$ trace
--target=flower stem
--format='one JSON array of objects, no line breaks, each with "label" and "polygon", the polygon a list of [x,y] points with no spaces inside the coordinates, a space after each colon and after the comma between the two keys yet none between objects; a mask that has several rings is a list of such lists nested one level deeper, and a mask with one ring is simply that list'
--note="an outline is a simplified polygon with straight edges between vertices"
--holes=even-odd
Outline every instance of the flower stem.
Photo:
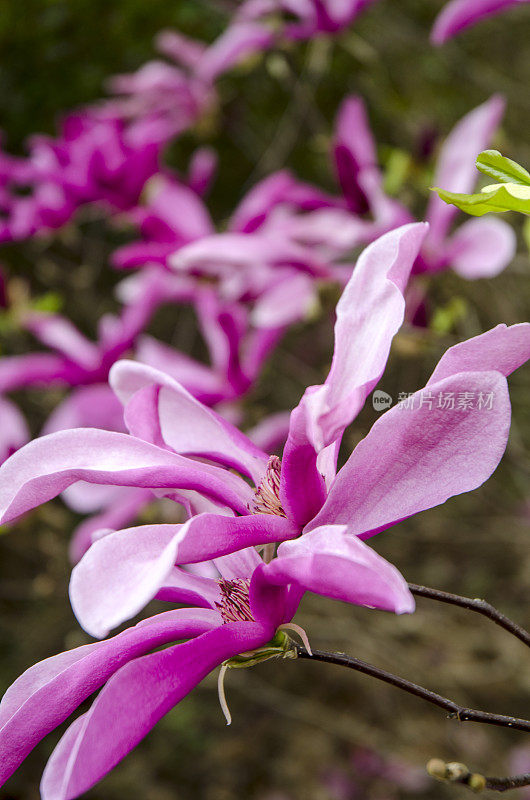
[{"label": "flower stem", "polygon": [[419,585],[409,583],[408,586],[412,594],[418,596],[461,607],[478,613],[488,618],[513,635],[529,647],[530,647],[530,633],[507,617],[489,603],[481,599],[474,599],[465,597]]},{"label": "flower stem", "polygon": [[389,684],[449,712],[449,718],[455,718],[462,722],[468,721],[481,723],[530,732],[530,720],[495,714],[465,707],[430,690],[368,663],[345,654],[315,650],[310,654],[304,647],[296,646],[298,658],[327,663],[343,666],[362,673]]}]

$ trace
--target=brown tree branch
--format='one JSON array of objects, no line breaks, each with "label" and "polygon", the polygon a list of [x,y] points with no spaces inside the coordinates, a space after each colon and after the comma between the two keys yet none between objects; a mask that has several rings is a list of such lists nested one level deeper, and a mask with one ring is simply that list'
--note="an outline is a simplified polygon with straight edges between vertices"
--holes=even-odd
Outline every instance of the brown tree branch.
[{"label": "brown tree branch", "polygon": [[470,721],[530,732],[530,720],[521,719],[515,717],[495,714],[465,707],[432,691],[421,686],[368,663],[345,654],[315,650],[310,654],[304,647],[296,646],[297,656],[298,658],[343,666],[392,685],[448,712],[449,718],[455,718],[462,722]]},{"label": "brown tree branch", "polygon": [[530,633],[507,617],[489,603],[481,599],[474,599],[465,597],[419,585],[408,583],[409,589],[413,595],[418,596],[448,604],[455,605],[480,614],[486,617],[513,635],[525,644],[530,647]]}]

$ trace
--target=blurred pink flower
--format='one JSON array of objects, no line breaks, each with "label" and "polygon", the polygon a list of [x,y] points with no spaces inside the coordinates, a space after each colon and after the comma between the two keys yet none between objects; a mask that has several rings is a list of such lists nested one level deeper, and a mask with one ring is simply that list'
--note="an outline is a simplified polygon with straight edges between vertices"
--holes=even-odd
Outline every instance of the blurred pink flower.
[{"label": "blurred pink flower", "polygon": [[439,46],[461,31],[475,24],[482,19],[492,16],[521,3],[528,2],[528,0],[450,0],[444,7],[436,19],[431,34],[431,42]]}]

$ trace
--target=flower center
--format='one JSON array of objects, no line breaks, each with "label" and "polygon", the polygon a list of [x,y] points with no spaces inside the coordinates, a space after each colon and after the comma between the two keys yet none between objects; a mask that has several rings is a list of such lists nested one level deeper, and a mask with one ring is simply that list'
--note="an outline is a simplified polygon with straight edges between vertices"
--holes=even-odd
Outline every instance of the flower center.
[{"label": "flower center", "polygon": [[215,603],[225,623],[242,621],[255,622],[250,608],[249,589],[250,581],[239,578],[229,580],[221,577],[218,581],[220,589],[221,597],[220,601]]},{"label": "flower center", "polygon": [[260,513],[269,514],[286,517],[280,501],[280,489],[281,461],[279,457],[275,456],[271,456],[268,461],[265,475],[255,492],[253,497],[248,504],[248,508],[250,512],[255,514]]}]

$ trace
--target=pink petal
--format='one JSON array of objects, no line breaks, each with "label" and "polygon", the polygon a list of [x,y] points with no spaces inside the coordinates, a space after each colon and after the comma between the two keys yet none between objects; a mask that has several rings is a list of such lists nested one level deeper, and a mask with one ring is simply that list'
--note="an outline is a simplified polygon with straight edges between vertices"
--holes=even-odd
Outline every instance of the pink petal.
[{"label": "pink petal", "polygon": [[161,614],[130,629],[107,641],[86,645],[42,661],[29,669],[7,690],[0,705],[0,747],[2,754],[0,765],[0,784],[4,783],[41,739],[63,721],[91,694],[125,663],[155,648],[181,638],[201,635],[219,625],[219,614],[213,610],[182,609]]},{"label": "pink petal", "polygon": [[308,437],[317,451],[336,440],[363,406],[366,397],[376,384],[384,370],[393,337],[403,322],[405,305],[403,294],[411,269],[428,228],[423,222],[404,226],[382,236],[363,252],[337,306],[337,320],[335,326],[335,346],[331,370],[323,386],[310,388],[300,403],[306,406],[309,423]]},{"label": "pink petal", "polygon": [[530,323],[522,323],[510,326],[501,324],[490,330],[473,338],[458,344],[448,349],[441,358],[426,386],[428,386],[458,373],[495,370],[507,377],[530,359]]},{"label": "pink petal", "polygon": [[82,480],[99,484],[145,488],[195,490],[244,514],[252,490],[237,476],[225,470],[205,464],[200,464],[127,435],[119,433],[82,428],[71,431],[61,431],[32,441],[8,459],[0,469],[0,520],[6,522],[56,496],[72,483]]},{"label": "pink petal", "polygon": [[156,722],[182,699],[210,672],[224,661],[240,653],[264,645],[272,636],[274,628],[255,623],[242,622],[223,625],[190,641],[134,660],[118,671],[99,694],[89,712],[75,722],[62,738],[48,762],[41,785],[42,800],[72,800],[89,789],[106,774],[149,732]]},{"label": "pink petal", "polygon": [[372,170],[378,177],[379,182],[382,186],[382,177],[379,170],[374,140],[370,128],[365,106],[361,98],[357,96],[350,96],[341,104],[335,125],[336,131],[333,145],[335,165],[338,179],[344,195],[348,201],[350,207],[354,212],[362,213],[369,210],[368,199],[358,181],[359,174],[365,170]]},{"label": "pink petal", "polygon": [[[478,154],[487,147],[502,118],[506,103],[501,95],[493,95],[490,99],[467,114],[456,124],[445,141],[437,161],[437,166],[432,185],[457,193],[470,193],[477,182],[478,173],[475,167],[475,160]],[[449,205],[440,199],[436,192],[431,192],[426,217],[431,227],[424,247],[430,248],[435,252],[447,235],[449,226],[457,211],[456,207]]]},{"label": "pink petal", "polygon": [[328,525],[319,527],[291,542],[280,544],[277,557],[262,569],[262,574],[266,580],[278,585],[293,583],[307,591],[351,603],[401,613],[411,613],[415,606],[406,582],[397,569],[364,543],[350,531],[348,525]]},{"label": "pink petal", "polygon": [[56,314],[50,314],[31,312],[25,316],[23,322],[25,327],[44,344],[50,347],[70,360],[86,369],[97,369],[101,360],[101,356],[96,345],[84,337],[73,325],[70,321]]},{"label": "pink petal", "polygon": [[61,356],[50,353],[42,353],[29,353],[18,356],[8,356],[0,359],[0,393],[7,392],[29,386],[46,384],[61,385],[68,385],[77,384],[83,371]]},{"label": "pink petal", "polygon": [[[365,438],[361,441],[337,476],[322,510],[310,524],[311,529],[321,525],[341,523],[347,524],[351,532],[364,538],[425,509],[444,503],[448,498],[477,488],[492,474],[502,457],[508,437],[510,422],[510,402],[505,378],[498,372],[462,372],[432,384],[409,398],[411,408],[401,403],[383,414]],[[439,397],[447,397],[447,393],[453,393],[455,409],[438,408]],[[484,398],[491,394],[494,403],[491,409],[477,407],[480,393]],[[465,392],[473,401],[471,408],[458,408],[458,402]]]},{"label": "pink petal", "polygon": [[491,278],[501,273],[512,260],[516,252],[517,246],[517,240],[513,228],[502,220],[490,215],[490,217],[476,218],[469,220],[459,227],[448,242],[447,259],[457,274],[466,279]]},{"label": "pink petal", "polygon": [[16,406],[10,401],[0,396],[0,464],[4,461],[15,451],[22,446],[29,440],[30,436],[29,430],[24,418]]},{"label": "pink petal", "polygon": [[233,22],[225,31],[207,50],[198,67],[198,73],[203,80],[211,81],[234,66],[244,59],[255,53],[269,48],[274,40],[274,33],[267,25],[256,22]]},{"label": "pink petal", "polygon": [[[240,470],[258,483],[264,475],[268,457],[237,429],[213,411],[202,404],[174,380],[165,374],[145,365],[134,362],[123,361],[117,363],[111,370],[110,383],[121,401],[127,406],[135,394],[147,386],[158,388],[158,394],[151,399],[155,405],[153,413],[156,417],[163,443],[177,453],[205,457],[214,462]],[[126,410],[128,423],[131,416]]]},{"label": "pink petal", "polygon": [[255,327],[271,328],[291,325],[296,322],[306,319],[315,307],[317,300],[317,288],[314,279],[306,274],[293,272],[293,274],[273,285],[258,298],[251,315],[251,322]]},{"label": "pink petal", "polygon": [[213,514],[200,514],[182,525],[146,525],[114,532],[95,542],[72,572],[70,595],[73,610],[82,626],[93,636],[100,638],[122,622],[135,616],[163,587],[175,564],[205,561],[250,546],[281,541],[298,533],[286,519],[269,515],[250,515],[243,517],[231,517]]},{"label": "pink petal", "polygon": [[528,0],[451,0],[444,7],[436,19],[431,34],[431,40],[433,44],[440,45],[459,32],[473,25],[479,20],[496,14],[521,2],[528,2]]}]

